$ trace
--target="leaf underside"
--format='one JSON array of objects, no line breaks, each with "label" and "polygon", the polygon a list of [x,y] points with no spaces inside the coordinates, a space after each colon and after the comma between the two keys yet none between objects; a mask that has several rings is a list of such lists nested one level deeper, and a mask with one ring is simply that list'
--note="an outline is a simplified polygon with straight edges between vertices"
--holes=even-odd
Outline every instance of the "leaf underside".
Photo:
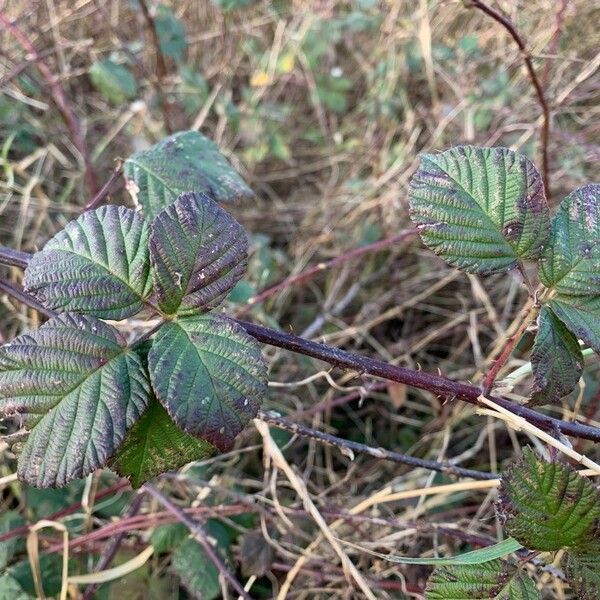
[{"label": "leaf underside", "polygon": [[600,540],[595,540],[594,542],[580,549],[573,550],[566,553],[566,561],[564,570],[568,581],[578,600],[597,600],[600,596]]},{"label": "leaf underside", "polygon": [[577,339],[554,313],[551,308],[544,305],[541,309],[538,324],[538,331],[533,348],[531,358],[534,380],[531,399],[532,404],[542,404],[555,403],[575,389],[583,370],[584,359]]},{"label": "leaf underside", "polygon": [[107,319],[123,319],[140,311],[151,290],[148,249],[149,229],[143,218],[132,210],[124,207],[110,205],[85,213],[70,223],[47,243],[43,249],[34,255],[25,271],[24,285],[27,291],[49,308],[61,311],[74,311]]},{"label": "leaf underside", "polygon": [[19,457],[18,466],[19,478],[36,487],[57,487],[82,477],[105,465],[124,439],[126,431],[137,421],[148,404],[149,384],[140,358],[126,350],[124,341],[115,328],[95,318],[66,313],[50,320],[33,332],[19,336],[0,349],[0,412],[4,415],[20,415],[31,431]]},{"label": "leaf underside", "polygon": [[115,456],[107,465],[121,476],[129,479],[133,487],[137,488],[147,481],[165,472],[174,471],[191,462],[212,456],[217,449],[209,442],[192,437],[177,427],[161,404],[154,398],[145,413],[129,431],[122,445]]},{"label": "leaf underside", "polygon": [[468,146],[459,146],[437,154],[422,154],[420,167],[412,178],[409,191],[411,216],[418,228],[424,243],[451,265],[470,273],[485,274],[505,271],[515,268],[521,259],[537,259],[549,235],[549,211],[540,174],[528,159],[505,148],[484,148]]},{"label": "leaf underside", "polygon": [[258,344],[237,324],[221,316],[202,315],[182,319],[163,325],[157,334],[148,358],[151,381],[158,398],[178,426],[189,434],[209,441],[221,451],[227,451],[232,447],[235,437],[257,413],[266,390],[266,368]]},{"label": "leaf underside", "polygon": [[512,463],[505,473],[500,488],[499,511],[504,520],[507,532],[526,547],[533,550],[551,551],[580,544],[588,537],[600,516],[600,495],[593,484],[566,465],[555,462],[549,463],[537,457],[531,449],[525,448],[522,457]]},{"label": "leaf underside", "polygon": [[196,313],[200,310],[207,311],[217,306],[246,272],[248,241],[244,230],[240,224],[205,194],[189,192],[179,196],[176,201],[156,216],[151,225],[150,254],[154,286],[160,308],[167,314],[177,313],[182,314]]},{"label": "leaf underside", "polygon": [[533,581],[527,574],[517,570],[515,566],[501,560],[496,560],[478,565],[446,566],[436,568],[431,575],[427,583],[426,594],[427,600],[538,600],[540,596]]},{"label": "leaf underside", "polygon": [[151,219],[175,200],[181,193],[189,191],[204,192],[220,203],[252,198],[254,194],[244,181],[220,152],[216,144],[206,137],[196,131],[183,131],[168,137],[149,149],[137,152],[124,162],[124,171],[130,192],[142,207],[145,216]]}]

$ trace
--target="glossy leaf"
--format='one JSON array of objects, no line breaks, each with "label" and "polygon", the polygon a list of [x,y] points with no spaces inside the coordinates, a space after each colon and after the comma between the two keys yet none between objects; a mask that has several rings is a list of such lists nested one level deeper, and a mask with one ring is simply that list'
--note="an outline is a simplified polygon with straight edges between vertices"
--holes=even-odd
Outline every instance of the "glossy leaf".
[{"label": "glossy leaf", "polygon": [[555,403],[575,389],[583,370],[584,361],[581,349],[577,339],[565,326],[549,307],[542,306],[538,322],[538,331],[533,348],[531,358],[534,380],[531,402],[535,404],[542,404]]},{"label": "glossy leaf", "polygon": [[545,286],[555,289],[560,296],[587,296],[600,294],[600,184],[590,184],[576,190],[564,199],[552,223],[552,234],[540,262],[540,279]]},{"label": "glossy leaf", "polygon": [[547,304],[559,318],[574,335],[583,341],[597,352],[600,353],[600,296],[570,296],[558,295],[551,299]]},{"label": "glossy leaf", "polygon": [[141,360],[126,348],[125,341],[113,327],[95,318],[67,313],[51,319],[35,331],[20,336],[0,349],[0,412],[5,415],[20,415],[31,432],[19,456],[18,467],[19,478],[36,487],[56,487],[85,476],[105,464],[122,442],[126,432],[140,417],[148,404],[149,386]]},{"label": "glossy leaf", "polygon": [[534,165],[525,157],[505,148],[486,148],[459,146],[437,154],[422,155],[420,167],[412,178],[409,191],[411,216],[418,228],[424,243],[451,265],[470,273],[484,274],[505,271],[515,268],[521,259],[537,259],[549,235],[549,211],[541,178]]},{"label": "glossy leaf", "polygon": [[253,193],[212,141],[196,131],[183,131],[168,137],[149,149],[137,152],[125,161],[124,170],[130,192],[141,206],[146,217],[152,218],[174,201],[181,193],[190,191],[203,192],[207,194],[218,202],[229,202],[244,198],[253,198]]},{"label": "glossy leaf", "polygon": [[573,550],[566,553],[566,560],[564,570],[569,583],[578,600],[597,600],[600,596],[600,541],[596,540],[594,542],[587,545],[580,549]]},{"label": "glossy leaf", "polygon": [[177,470],[190,462],[211,456],[216,452],[216,448],[209,442],[192,437],[177,427],[166,411],[157,400],[153,399],[146,411],[128,433],[123,444],[113,459],[109,462],[109,467],[130,480],[134,488],[138,488],[145,482],[165,472]]},{"label": "glossy leaf", "polygon": [[148,241],[149,229],[143,218],[132,210],[123,207],[111,205],[87,212],[69,224],[48,242],[42,250],[33,256],[25,272],[25,287],[47,307],[61,311],[74,311],[107,319],[123,319],[140,311],[151,290],[149,271]]},{"label": "glossy leaf", "polygon": [[187,314],[210,310],[220,303],[243,275],[247,266],[248,241],[245,231],[237,221],[205,194],[190,192],[180,195],[175,202],[156,216],[151,225],[150,254],[154,286],[160,308],[167,314]]},{"label": "glossy leaf", "polygon": [[178,426],[189,434],[209,441],[221,451],[227,451],[232,447],[235,437],[257,413],[266,390],[266,368],[258,344],[237,324],[221,316],[203,315],[178,320],[164,325],[158,332],[148,358],[151,381],[157,396]]},{"label": "glossy leaf", "polygon": [[579,475],[567,465],[556,462],[547,462],[541,459],[531,450],[526,448],[521,459],[514,461],[505,472],[500,489],[500,513],[505,522],[507,532],[530,550],[552,551],[567,547],[576,546],[586,541],[600,517],[600,495],[591,481]]},{"label": "glossy leaf", "polygon": [[426,600],[537,600],[541,597],[533,581],[528,575],[511,564],[501,560],[495,560],[478,565],[444,566],[435,569],[428,580],[426,591]]}]

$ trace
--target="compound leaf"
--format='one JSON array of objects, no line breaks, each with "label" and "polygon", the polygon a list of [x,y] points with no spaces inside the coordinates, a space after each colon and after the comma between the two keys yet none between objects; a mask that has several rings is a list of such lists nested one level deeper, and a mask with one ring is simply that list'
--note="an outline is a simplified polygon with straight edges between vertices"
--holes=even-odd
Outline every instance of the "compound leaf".
[{"label": "compound leaf", "polygon": [[558,295],[551,299],[547,304],[572,333],[578,338],[581,339],[598,353],[600,353],[600,296],[576,296]]},{"label": "compound leaf", "polygon": [[59,487],[74,479],[81,478],[104,465],[123,441],[126,432],[139,418],[147,406],[149,395],[149,385],[141,360],[126,348],[125,341],[113,327],[95,318],[66,313],[51,319],[35,331],[20,336],[0,349],[0,412],[5,415],[20,415],[31,431],[18,459],[18,477],[35,487]]},{"label": "compound leaf", "polygon": [[47,307],[62,311],[74,311],[107,319],[123,319],[140,311],[151,290],[151,279],[149,275],[148,239],[149,229],[143,218],[132,210],[119,206],[110,205],[85,213],[70,223],[47,243],[44,248],[33,256],[25,272],[24,282],[26,290],[34,295]]},{"label": "compound leaf", "polygon": [[248,242],[245,232],[241,225],[210,198],[201,193],[188,192],[180,195],[176,201],[156,216],[151,225],[150,254],[154,286],[160,308],[167,314],[190,314],[200,310],[207,311],[217,306],[243,275],[246,269]]},{"label": "compound leaf", "polygon": [[552,230],[550,240],[546,247],[540,262],[540,279],[544,285],[555,290],[561,296],[587,296],[600,294],[600,184],[590,184],[576,190],[564,199],[552,223]]},{"label": "compound leaf", "polygon": [[158,398],[178,426],[189,434],[209,441],[221,451],[227,451],[232,447],[235,437],[256,414],[266,390],[266,369],[258,344],[237,324],[221,316],[202,315],[178,320],[162,326],[156,336],[148,358],[151,381]]},{"label": "compound leaf", "polygon": [[437,567],[432,573],[427,583],[426,594],[427,600],[538,600],[540,596],[532,579],[525,573],[517,569],[514,565],[502,560],[495,560],[478,565],[448,566]]},{"label": "compound leaf", "polygon": [[183,131],[168,137],[149,149],[137,152],[125,161],[124,172],[128,182],[128,190],[141,206],[147,218],[152,218],[174,201],[181,193],[189,191],[204,192],[219,202],[228,202],[244,198],[253,198],[253,193],[212,141],[196,131]]},{"label": "compound leaf", "polygon": [[521,259],[537,259],[549,235],[549,211],[540,175],[533,164],[524,156],[505,148],[484,148],[460,145],[438,154],[422,154],[420,167],[412,178],[409,191],[411,215],[419,230],[424,243],[451,265],[470,273],[485,274],[506,271],[516,267]]},{"label": "compound leaf", "polygon": [[587,538],[600,517],[600,495],[593,484],[566,465],[555,462],[550,463],[540,459],[531,449],[525,448],[521,458],[513,462],[505,473],[500,488],[500,514],[505,519],[506,531],[529,549],[544,551],[554,551],[564,547],[570,547],[582,544]]},{"label": "compound leaf", "polygon": [[572,550],[566,553],[565,574],[574,592],[579,600],[595,600],[600,597],[600,541],[596,540],[580,549]]},{"label": "compound leaf", "polygon": [[159,402],[154,398],[145,413],[129,431],[124,442],[113,459],[109,463],[109,467],[130,480],[133,487],[138,488],[145,482],[162,473],[176,470],[190,462],[211,456],[216,452],[216,448],[209,442],[192,437],[179,429]]},{"label": "compound leaf", "polygon": [[531,402],[535,404],[542,404],[555,403],[568,394],[575,388],[583,370],[584,361],[581,349],[577,339],[554,313],[550,307],[542,306],[538,322],[538,331],[533,348],[531,358],[534,380]]}]

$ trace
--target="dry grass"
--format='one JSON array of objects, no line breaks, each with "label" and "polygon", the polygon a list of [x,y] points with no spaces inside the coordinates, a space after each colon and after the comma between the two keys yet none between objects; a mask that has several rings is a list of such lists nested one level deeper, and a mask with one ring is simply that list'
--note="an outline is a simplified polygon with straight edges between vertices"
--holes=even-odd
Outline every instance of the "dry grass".
[{"label": "dry grass", "polygon": [[[371,240],[396,234],[408,225],[406,189],[419,153],[461,143],[511,146],[539,159],[540,111],[517,49],[499,25],[459,1],[374,1],[363,15],[379,17],[372,29],[354,32],[352,23],[333,40],[333,21],[358,10],[361,2],[259,2],[246,10],[224,13],[207,0],[170,2],[187,29],[188,46],[185,63],[204,76],[210,92],[187,114],[182,108],[181,77],[171,59],[163,83],[175,131],[195,126],[215,140],[256,191],[257,201],[233,208],[236,215],[252,234],[265,236],[252,261],[251,282],[258,288]],[[497,338],[507,329],[527,297],[517,280],[508,275],[476,280],[450,270],[415,240],[323,273],[309,283],[285,290],[252,312],[254,318],[386,360],[476,381]],[[156,57],[141,14],[126,1],[4,0],[0,10],[16,20],[59,81],[79,118],[101,183],[109,177],[114,160],[164,137],[163,114],[156,96]],[[384,553],[430,556],[462,551],[465,541],[498,537],[501,529],[494,514],[495,491],[468,486],[426,496],[424,488],[448,482],[445,478],[364,457],[351,458],[315,441],[291,440],[283,453],[310,497],[310,504],[340,538]],[[91,198],[82,178],[82,161],[36,69],[6,30],[0,32],[0,69],[2,100],[1,129],[0,242],[30,252],[65,225]],[[326,403],[347,394],[321,378],[296,386],[271,388],[268,407],[298,416],[319,402],[323,408],[304,417],[308,425],[348,438],[437,460],[453,458],[463,466],[496,471],[527,442],[545,450],[536,439],[510,431],[503,423],[475,415],[473,409],[399,386],[379,387],[330,409]],[[587,0],[498,2],[508,12],[529,46],[553,113],[549,151],[554,204],[575,187],[600,178],[600,5]],[[188,505],[194,500],[217,508],[229,502],[259,508],[261,530],[274,551],[274,560],[264,580],[275,596],[289,578],[289,598],[364,598],[352,575],[345,576],[338,547],[318,540],[321,533],[276,463],[263,470],[258,433],[250,426],[232,453],[208,462],[202,473],[165,480],[165,489]],[[421,597],[429,568],[393,564],[343,545],[346,555],[380,598]],[[94,61],[122,49],[129,43],[140,90],[132,103],[110,105],[92,86],[86,72]],[[268,349],[272,381],[301,381],[323,367],[285,352]],[[38,323],[36,314],[4,297],[0,299],[0,334],[5,340]],[[333,73],[350,80],[345,109],[336,113],[315,90],[320,81]],[[596,366],[589,367],[577,409],[594,419],[598,401]],[[537,576],[545,598],[572,598],[559,577]],[[5,494],[4,504],[27,509],[20,485],[12,483]],[[370,381],[334,371],[337,386],[369,386]],[[260,156],[277,135],[290,157]],[[423,495],[406,500],[384,501],[393,492],[423,489]],[[11,453],[5,450],[0,475],[8,475],[15,468]],[[123,546],[136,549],[146,534],[132,531]],[[577,451],[598,460],[598,450],[583,442]],[[311,55],[317,42],[325,46],[316,64]],[[19,144],[9,138],[16,129],[28,134]],[[126,201],[125,191],[117,191],[111,200]],[[167,566],[156,560],[152,568],[161,574]],[[572,402],[557,414],[572,416]],[[523,364],[515,357],[508,369]],[[468,51],[475,38],[478,51]]]}]

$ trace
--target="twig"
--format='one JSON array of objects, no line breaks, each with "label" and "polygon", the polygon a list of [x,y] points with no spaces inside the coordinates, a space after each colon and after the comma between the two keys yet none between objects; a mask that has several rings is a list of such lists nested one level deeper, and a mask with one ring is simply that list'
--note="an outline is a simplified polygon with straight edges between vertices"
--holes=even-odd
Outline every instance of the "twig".
[{"label": "twig", "polygon": [[247,600],[252,600],[251,598],[227,567],[223,560],[215,550],[209,541],[208,536],[201,524],[191,518],[180,508],[173,503],[161,492],[151,484],[147,483],[141,488],[154,497],[163,507],[176,516],[179,521],[187,526],[196,541],[200,543],[206,553],[219,571],[232,586],[240,596]]},{"label": "twig", "polygon": [[45,307],[29,294],[23,291],[20,287],[13,283],[4,279],[0,279],[0,290],[19,301],[40,313],[50,318],[56,315],[55,312]]},{"label": "twig", "polygon": [[327,261],[319,263],[297,274],[284,279],[270,287],[263,290],[249,299],[247,305],[238,310],[237,316],[242,316],[248,312],[252,307],[264,301],[282,290],[297,284],[303,283],[312,278],[319,273],[335,267],[369,253],[382,250],[417,235],[417,230],[412,228],[403,231],[392,237],[377,241],[373,243],[353,249]]},{"label": "twig", "polygon": [[66,98],[64,91],[57,78],[53,76],[49,69],[43,61],[39,53],[28,38],[4,13],[0,11],[0,22],[13,36],[24,50],[30,56],[49,87],[50,94],[69,130],[74,144],[81,156],[84,163],[85,172],[84,177],[90,195],[96,195],[98,188],[97,175],[91,162],[85,138],[82,132],[80,122]]},{"label": "twig", "polygon": [[[95,567],[94,571],[96,572],[104,570],[110,565],[117,553],[123,541],[129,532],[129,529],[118,533],[106,544]],[[139,511],[141,507],[143,499],[143,494],[138,494],[131,503],[123,518],[130,518],[136,515]],[[92,583],[86,588],[81,596],[81,600],[90,600],[93,596],[100,585],[99,583]]]},{"label": "twig", "polygon": [[488,395],[492,388],[498,374],[504,366],[523,335],[531,324],[537,317],[539,313],[539,307],[535,304],[527,306],[522,316],[521,322],[515,333],[508,338],[505,345],[499,355],[494,361],[491,367],[485,377],[482,383],[482,388],[484,395]]},{"label": "twig", "polygon": [[481,0],[470,0],[471,5],[485,13],[505,28],[519,48],[530,80],[534,88],[538,103],[542,111],[543,119],[541,134],[542,170],[547,196],[551,198],[551,187],[550,183],[548,149],[550,129],[550,110],[546,100],[543,88],[534,68],[530,54],[523,39],[509,18],[504,15]]},{"label": "twig", "polygon": [[164,92],[164,83],[167,76],[167,70],[165,58],[161,48],[155,21],[147,5],[145,0],[139,0],[139,4],[148,27],[156,55],[156,77],[158,82],[157,89],[162,110],[165,128],[169,134],[173,132],[171,120],[170,107],[166,99]]},{"label": "twig", "polygon": [[[481,390],[476,386],[454,381],[444,377],[402,367],[372,358],[354,354],[344,350],[250,323],[233,319],[239,324],[252,336],[260,342],[282,348],[303,355],[318,359],[340,368],[354,370],[361,374],[365,373],[427,391],[443,398],[456,399],[475,405],[480,405],[479,398]],[[543,429],[553,432],[557,432],[594,441],[600,441],[600,428],[590,426],[575,422],[569,422],[553,418],[503,398],[492,397],[491,399],[499,405]]]},{"label": "twig", "polygon": [[[337,367],[371,375],[427,391],[443,398],[460,400],[477,406],[481,405],[479,399],[481,392],[479,387],[451,380],[444,377],[402,367],[372,358],[354,354],[344,350],[264,327],[237,319],[233,319],[258,341],[303,355],[318,359]],[[600,441],[600,428],[550,417],[506,399],[489,396],[489,398],[504,408],[543,429],[554,433],[558,432],[575,437],[596,441]],[[53,316],[56,313],[50,313],[33,298],[14,285],[4,282],[4,291],[26,304]],[[3,246],[0,246],[0,265]]]},{"label": "twig", "polygon": [[22,269],[26,268],[31,256],[29,253],[16,250],[6,247],[0,245],[0,264],[17,267]]},{"label": "twig", "polygon": [[84,211],[92,210],[100,206],[108,195],[113,184],[120,176],[122,167],[122,161],[117,159],[117,163],[109,178],[91,201],[85,206]]},{"label": "twig", "polygon": [[352,458],[354,452],[368,455],[379,459],[391,461],[411,466],[462,477],[468,477],[479,480],[494,479],[498,478],[498,474],[479,471],[458,467],[452,464],[418,458],[381,448],[377,448],[331,435],[288,420],[271,411],[259,411],[256,418],[280,429],[288,431],[299,436],[313,439],[335,447],[339,448],[343,454]]}]

